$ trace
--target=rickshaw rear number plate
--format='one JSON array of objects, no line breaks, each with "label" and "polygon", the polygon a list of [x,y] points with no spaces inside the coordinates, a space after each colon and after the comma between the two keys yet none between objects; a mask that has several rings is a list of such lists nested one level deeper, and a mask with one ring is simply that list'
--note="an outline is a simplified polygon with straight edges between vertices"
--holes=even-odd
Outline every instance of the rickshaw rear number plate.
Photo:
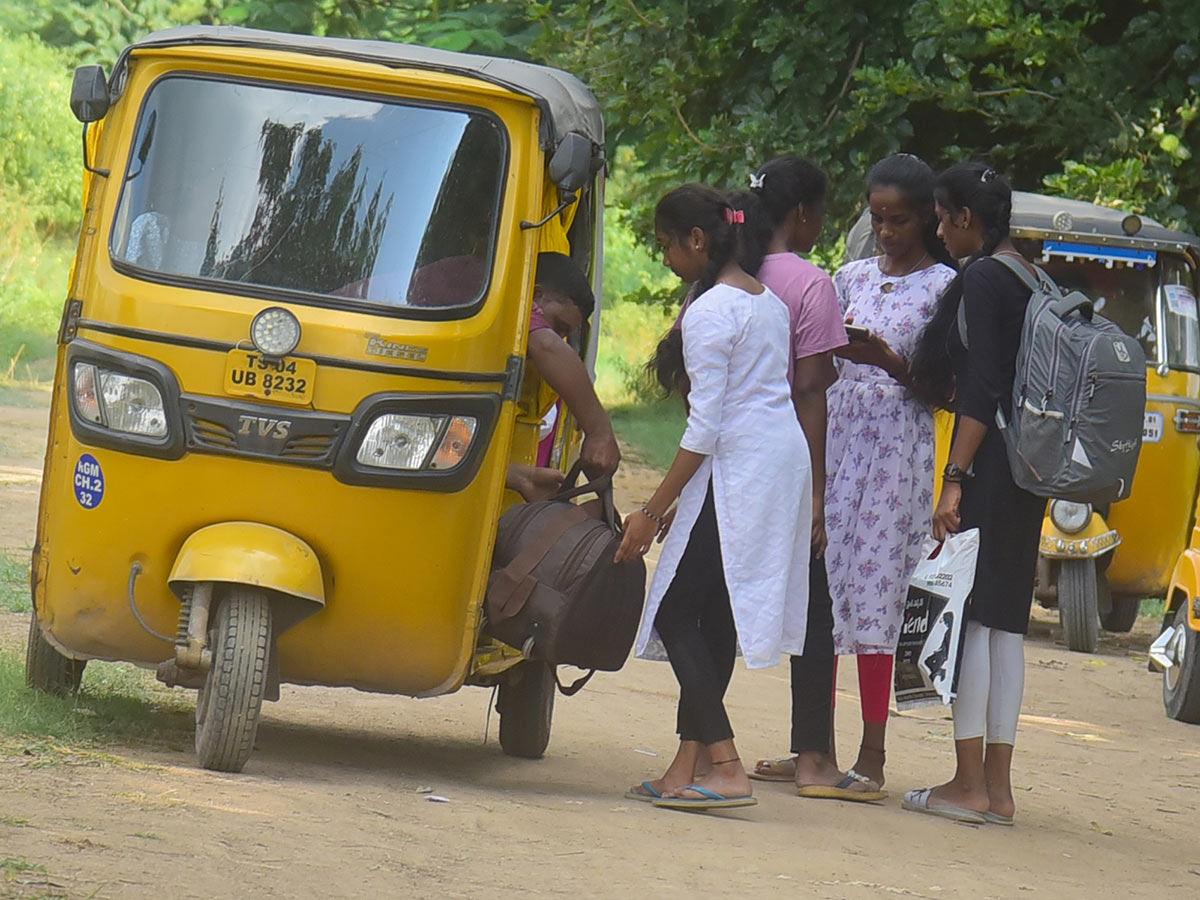
[{"label": "rickshaw rear number plate", "polygon": [[236,349],[228,354],[225,372],[224,389],[228,395],[245,396],[285,403],[307,405],[312,401],[317,366],[314,360],[291,357],[276,359],[267,358],[255,351]]},{"label": "rickshaw rear number plate", "polygon": [[1165,420],[1163,414],[1155,411],[1146,411],[1144,415],[1144,420],[1143,443],[1156,443],[1162,441]]}]

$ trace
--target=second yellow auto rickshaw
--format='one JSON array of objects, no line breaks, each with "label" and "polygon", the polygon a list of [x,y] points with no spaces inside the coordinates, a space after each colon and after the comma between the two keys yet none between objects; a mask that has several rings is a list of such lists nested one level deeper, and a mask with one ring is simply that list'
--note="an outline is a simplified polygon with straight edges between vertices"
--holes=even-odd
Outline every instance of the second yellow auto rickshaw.
[{"label": "second yellow auto rickshaw", "polygon": [[[317,684],[426,697],[471,685],[499,685],[500,742],[506,753],[537,758],[549,742],[556,672],[487,636],[481,611],[498,519],[507,502],[505,479],[509,464],[535,462],[544,398],[539,376],[525,366],[535,259],[541,249],[569,253],[599,289],[604,127],[592,92],[568,73],[531,64],[387,43],[283,35],[243,29],[193,27],[156,33],[124,50],[108,75],[91,65],[77,71],[71,106],[84,123],[85,210],[62,323],[31,579],[35,610],[30,622],[27,680],[42,690],[76,689],[87,659],[124,660],[156,668],[165,683],[198,688],[196,751],[205,767],[238,772],[250,756],[262,701],[279,698],[280,683]],[[554,459],[566,467],[578,431],[566,416],[556,431]],[[599,309],[573,342],[590,365],[596,353]]]},{"label": "second yellow auto rickshaw", "polygon": [[[1093,300],[1096,310],[1141,342],[1147,361],[1147,397],[1142,448],[1131,497],[1107,507],[1057,500],[1049,501],[1041,535],[1036,597],[1044,605],[1058,608],[1066,645],[1075,651],[1094,652],[1101,624],[1107,631],[1126,632],[1133,627],[1142,598],[1167,596],[1173,570],[1193,528],[1200,473],[1200,320],[1197,309],[1200,263],[1200,239],[1141,217],[1081,201],[1014,191],[1011,229],[1016,246],[1028,259],[1045,269],[1064,290],[1079,290]],[[868,216],[858,221],[847,239],[847,255],[856,259],[874,252]],[[949,448],[950,416],[939,421],[939,451],[943,462]]]}]

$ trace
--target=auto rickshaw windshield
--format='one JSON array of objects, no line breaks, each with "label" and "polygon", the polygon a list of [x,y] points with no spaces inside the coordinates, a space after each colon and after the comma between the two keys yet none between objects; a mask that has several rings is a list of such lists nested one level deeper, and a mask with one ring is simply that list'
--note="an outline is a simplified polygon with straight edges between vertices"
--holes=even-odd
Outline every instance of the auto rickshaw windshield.
[{"label": "auto rickshaw windshield", "polygon": [[401,314],[435,307],[452,316],[468,315],[486,292],[496,236],[507,151],[506,132],[497,119],[485,112],[324,93],[295,87],[169,75],[149,90],[142,108],[110,242],[113,263],[139,277],[155,280],[204,282],[204,286],[235,293],[296,292],[312,302],[385,304]]},{"label": "auto rickshaw windshield", "polygon": [[1025,256],[1038,262],[1064,291],[1078,290],[1093,300],[1096,310],[1141,343],[1148,363],[1165,362],[1173,368],[1200,370],[1200,319],[1197,312],[1195,271],[1187,257],[1179,254],[1149,250],[1133,251],[1060,242],[1021,239],[1014,242]]}]

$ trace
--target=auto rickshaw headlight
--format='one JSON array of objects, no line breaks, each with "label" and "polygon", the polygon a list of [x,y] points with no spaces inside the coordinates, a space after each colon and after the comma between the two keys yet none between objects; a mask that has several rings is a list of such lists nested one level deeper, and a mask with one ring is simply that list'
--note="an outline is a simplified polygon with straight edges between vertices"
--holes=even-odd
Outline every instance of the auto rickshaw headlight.
[{"label": "auto rickshaw headlight", "polygon": [[300,323],[294,314],[282,307],[270,307],[259,312],[252,321],[250,332],[251,340],[257,350],[265,355],[273,357],[282,357],[292,352],[299,343],[301,332]]},{"label": "auto rickshaw headlight", "polygon": [[1087,526],[1091,519],[1092,508],[1089,504],[1063,500],[1053,500],[1050,505],[1050,517],[1053,524],[1063,532],[1071,534],[1081,531]]},{"label": "auto rickshaw headlight", "polygon": [[155,438],[167,436],[167,419],[161,392],[151,381],[77,361],[75,365],[74,390],[76,408],[81,417],[115,431]]},{"label": "auto rickshaw headlight", "polygon": [[360,464],[383,468],[415,471],[423,469],[438,438],[446,417],[389,413],[378,416],[371,424],[355,456]]}]

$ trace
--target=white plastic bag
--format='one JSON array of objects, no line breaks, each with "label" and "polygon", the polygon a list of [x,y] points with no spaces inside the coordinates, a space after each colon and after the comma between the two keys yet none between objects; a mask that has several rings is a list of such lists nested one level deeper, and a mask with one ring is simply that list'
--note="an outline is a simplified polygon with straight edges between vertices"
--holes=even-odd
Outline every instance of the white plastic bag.
[{"label": "white plastic bag", "polygon": [[955,697],[964,629],[966,604],[974,582],[979,542],[978,528],[952,535],[940,544],[932,537],[924,538],[920,559],[910,580],[903,622],[895,658],[895,690],[897,709],[904,710],[941,703],[949,705]]}]

